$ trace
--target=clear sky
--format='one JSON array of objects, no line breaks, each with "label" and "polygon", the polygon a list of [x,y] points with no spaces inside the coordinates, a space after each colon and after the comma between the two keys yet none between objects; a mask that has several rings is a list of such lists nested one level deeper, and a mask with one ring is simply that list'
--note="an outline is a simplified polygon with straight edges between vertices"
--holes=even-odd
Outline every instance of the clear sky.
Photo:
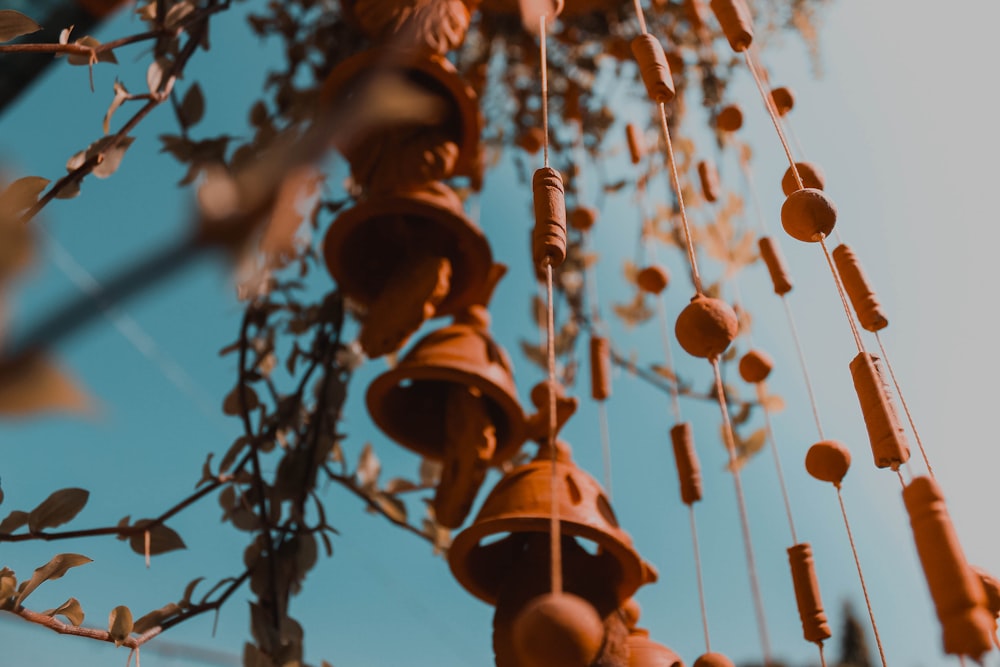
[{"label": "clear sky", "polygon": [[[997,232],[992,195],[998,139],[992,65],[1000,8],[973,0],[940,3],[837,1],[826,9],[821,41],[824,76],[814,79],[799,39],[790,35],[763,55],[775,83],[793,86],[798,98],[790,121],[808,157],[824,166],[844,240],[856,248],[890,315],[884,339],[971,562],[1000,573],[1000,541],[992,496],[1000,455],[994,444],[993,389],[1000,370],[994,337]],[[156,344],[156,351],[143,356],[105,319],[60,346],[58,356],[100,402],[91,419],[61,417],[0,426],[0,476],[6,496],[0,513],[33,507],[54,489],[76,485],[92,490],[90,503],[73,525],[84,527],[152,515],[191,490],[207,452],[224,452],[240,428],[215,410],[235,381],[235,361],[215,353],[236,338],[239,313],[225,266],[204,264],[123,309]],[[792,297],[828,436],[849,443],[856,461],[843,489],[890,665],[901,667],[959,664],[941,654],[940,633],[916,558],[895,475],[873,468],[848,369],[854,345],[819,249],[783,236],[778,221],[783,154],[748,76],[733,91],[745,110],[765,217],[783,246],[797,285]],[[319,563],[292,609],[306,629],[307,658],[346,667],[491,665],[490,609],[462,590],[427,545],[364,513],[356,500],[333,487],[326,492],[332,522],[340,531],[333,558]],[[662,581],[640,591],[644,625],[691,663],[703,649],[686,512],[679,502],[666,433],[670,425],[666,397],[619,373],[610,406],[616,513],[646,559],[658,566]],[[53,205],[39,222],[74,259],[99,278],[144,252],[183,234],[191,194],[175,187],[182,174],[154,137],[174,129],[167,108],[142,125],[120,171],[107,181],[87,179],[82,197]],[[85,553],[95,562],[39,589],[30,600],[40,610],[76,596],[97,627],[116,604],[128,604],[137,614],[179,598],[185,584],[196,575],[218,580],[238,566],[245,538],[217,520],[222,513],[208,500],[173,522],[190,549],[154,558],[151,571],[118,540],[0,546],[0,562],[24,577],[59,551]],[[740,289],[756,319],[755,342],[777,359],[771,388],[788,402],[774,422],[801,538],[814,544],[820,583],[836,638],[842,626],[841,602],[863,605],[833,489],[807,477],[800,462],[816,434],[780,304],[757,267],[741,276]],[[68,157],[97,137],[116,74],[132,89],[143,89],[145,55],[134,50],[95,70],[96,94],[89,93],[85,69],[59,65],[0,119],[0,157],[20,173],[58,178]],[[714,645],[740,662],[760,659],[732,495],[712,409],[684,404],[696,427],[706,479],[706,501],[697,508]],[[802,641],[784,551],[790,543],[771,464],[760,456],[743,473],[775,654],[797,663],[816,660],[815,648]],[[528,320],[527,296],[533,291],[526,250],[529,194],[506,164],[489,175],[479,209],[496,256],[513,268],[494,300],[496,336],[509,350],[536,335]],[[219,18],[210,54],[200,54],[189,69],[208,94],[208,114],[200,131],[240,134],[267,62],[279,54],[247,37],[239,11]],[[0,615],[4,664],[98,666],[125,660],[126,651],[61,636]],[[628,297],[619,263],[633,252],[637,216],[625,196],[611,200],[594,234],[602,255],[599,278],[606,303]],[[374,430],[363,407],[364,387],[385,365],[378,360],[355,377],[345,423],[349,454],[356,456],[365,441],[374,442],[387,476],[415,475],[417,460]],[[9,304],[17,332],[77,289],[57,266],[59,250],[49,249]],[[171,630],[165,639],[236,655],[248,632],[247,595],[236,594],[221,614],[215,640],[208,617]],[[565,433],[581,465],[601,476],[595,408],[587,399]],[[655,325],[615,333],[616,343],[650,361],[661,360]],[[539,375],[523,358],[514,357],[522,400]],[[669,292],[668,308],[675,314],[691,294],[679,278]],[[186,658],[143,652],[146,667],[190,664]],[[684,358],[680,369],[708,386],[707,364]],[[138,29],[124,15],[105,27],[105,38]],[[661,252],[677,277],[683,275],[680,254]],[[737,176],[731,162],[722,164],[724,178]],[[624,159],[608,166],[626,173]]]}]

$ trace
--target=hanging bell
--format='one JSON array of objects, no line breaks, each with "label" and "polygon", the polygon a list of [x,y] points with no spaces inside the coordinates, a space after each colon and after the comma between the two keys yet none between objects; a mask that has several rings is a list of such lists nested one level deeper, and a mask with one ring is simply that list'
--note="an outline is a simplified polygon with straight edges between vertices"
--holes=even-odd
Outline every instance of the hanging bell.
[{"label": "hanging bell", "polygon": [[434,505],[438,522],[452,529],[461,524],[468,512],[488,467],[503,462],[516,454],[524,440],[524,416],[517,398],[510,362],[504,350],[495,343],[489,332],[490,318],[485,306],[494,286],[506,270],[502,265],[494,265],[486,284],[476,303],[458,312],[453,323],[422,338],[394,368],[376,378],[368,388],[366,404],[374,422],[393,440],[425,457],[445,462]]},{"label": "hanging bell", "polygon": [[641,611],[634,599],[629,599],[620,610],[629,631],[627,642],[628,658],[628,667],[685,667],[680,657],[669,648],[650,639],[648,630],[637,627],[638,619]]},{"label": "hanging bell", "polygon": [[480,229],[463,214],[462,205],[456,194],[444,184],[432,183],[413,190],[368,199],[341,214],[330,227],[323,244],[324,257],[329,271],[344,294],[368,309],[369,315],[362,328],[361,343],[369,357],[375,357],[396,350],[426,319],[455,313],[472,303],[487,283],[492,257],[488,241]]},{"label": "hanging bell", "polygon": [[466,175],[477,183],[482,170],[481,138],[482,118],[475,93],[459,76],[454,66],[442,55],[411,49],[379,48],[361,52],[339,63],[326,79],[320,92],[320,120],[329,124],[333,142],[350,164],[355,182],[369,192],[385,192],[416,184]]},{"label": "hanging bell", "polygon": [[471,19],[470,3],[462,0],[342,0],[341,6],[346,19],[359,28],[371,39],[415,49],[423,49],[443,55],[462,45]]}]

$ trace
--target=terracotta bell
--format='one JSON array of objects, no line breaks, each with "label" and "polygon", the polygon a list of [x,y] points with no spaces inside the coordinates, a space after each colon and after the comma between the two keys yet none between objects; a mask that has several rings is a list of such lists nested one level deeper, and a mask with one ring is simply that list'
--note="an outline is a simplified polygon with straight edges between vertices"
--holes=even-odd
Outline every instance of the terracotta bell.
[{"label": "terracotta bell", "polygon": [[490,246],[483,232],[465,216],[458,196],[442,183],[431,183],[415,189],[365,200],[340,215],[330,227],[323,244],[323,255],[329,271],[345,295],[368,309],[372,322],[363,326],[361,344],[371,358],[394,351],[427,319],[456,313],[473,302],[486,286],[492,261]]},{"label": "terracotta bell", "polygon": [[627,642],[628,656],[628,667],[684,667],[684,663],[678,655],[669,648],[650,639],[648,630],[637,627],[640,610],[637,603],[632,599],[624,604],[621,611],[629,631]]},{"label": "terracotta bell", "polygon": [[[441,55],[422,51],[379,48],[361,52],[339,63],[328,76],[320,92],[320,109],[327,114],[342,113],[345,117],[332,119],[334,143],[351,165],[355,181],[366,190],[381,192],[428,181],[467,175],[478,183],[482,172],[480,138],[482,118],[475,93],[460,77],[453,65]],[[388,75],[380,81],[387,85],[370,87],[371,108],[358,108],[350,103],[358,100],[368,84],[379,84],[378,74]],[[416,95],[411,99],[384,99],[409,93]],[[395,118],[386,109],[396,109],[407,118]]]},{"label": "terracotta bell", "polygon": [[396,367],[376,378],[368,388],[366,404],[375,424],[395,441],[427,458],[445,462],[435,501],[438,521],[448,527],[456,527],[464,521],[488,467],[503,462],[516,454],[524,440],[524,416],[519,403],[508,356],[489,334],[490,318],[486,308],[493,287],[507,269],[501,265],[494,265],[486,288],[475,303],[458,312],[452,324],[428,334],[414,345]]},{"label": "terracotta bell", "polygon": [[431,3],[424,0],[341,0],[341,7],[345,18],[364,32],[371,39],[396,45],[400,44],[410,48],[422,48],[442,55],[461,46],[467,32],[475,3],[464,0],[437,0]]}]

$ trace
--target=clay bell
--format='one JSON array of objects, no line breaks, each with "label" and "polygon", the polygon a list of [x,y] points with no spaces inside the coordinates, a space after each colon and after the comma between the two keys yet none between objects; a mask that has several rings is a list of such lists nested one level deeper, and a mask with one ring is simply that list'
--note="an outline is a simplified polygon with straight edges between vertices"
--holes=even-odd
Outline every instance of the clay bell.
[{"label": "clay bell", "polygon": [[455,176],[468,176],[475,180],[481,175],[481,153],[479,139],[482,127],[482,118],[475,93],[460,77],[452,64],[442,55],[421,51],[380,48],[361,52],[343,61],[329,74],[320,92],[321,117],[331,124],[335,144],[351,165],[355,181],[365,189],[380,192]]},{"label": "clay bell", "polygon": [[650,639],[648,630],[637,627],[640,610],[634,599],[626,602],[621,609],[629,634],[627,639],[628,667],[684,667],[684,663],[676,653],[667,647]]},{"label": "clay bell", "polygon": [[[455,537],[448,553],[449,564],[454,576],[471,594],[490,604],[495,604],[512,566],[521,556],[525,536],[538,535],[546,545],[550,528],[552,500],[550,481],[552,463],[549,448],[543,446],[534,460],[516,468],[501,479],[488,496],[474,522]],[[627,533],[621,529],[605,493],[596,481],[573,463],[568,445],[560,441],[556,445],[555,460],[557,483],[556,490],[561,533],[564,540],[573,538],[589,541],[598,545],[596,555],[587,553],[575,570],[586,570],[585,579],[608,583],[618,605],[628,599],[641,585],[655,581],[658,575],[655,569],[640,557]],[[569,571],[564,575],[568,591],[571,580]],[[568,568],[566,552],[564,548],[564,566]],[[547,560],[541,558],[543,573]]]},{"label": "clay bell", "polygon": [[442,55],[462,45],[471,19],[471,6],[477,3],[461,0],[438,0],[431,2],[424,0],[342,0],[341,4],[345,17],[360,28],[369,38],[410,48],[425,49]]},{"label": "clay bell", "polygon": [[369,310],[369,315],[382,320],[371,323],[372,333],[384,339],[379,341],[362,334],[362,343],[370,357],[396,350],[427,318],[452,314],[471,304],[486,285],[492,260],[491,250],[483,232],[464,215],[460,200],[451,189],[441,183],[431,183],[417,189],[365,200],[340,215],[331,226],[324,240],[323,253],[328,270],[344,294]]}]

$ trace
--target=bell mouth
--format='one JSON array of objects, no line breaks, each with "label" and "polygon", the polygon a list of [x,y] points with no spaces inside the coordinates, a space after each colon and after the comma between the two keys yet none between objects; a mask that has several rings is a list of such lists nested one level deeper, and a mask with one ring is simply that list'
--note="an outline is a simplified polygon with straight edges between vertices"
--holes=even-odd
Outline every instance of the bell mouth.
[{"label": "bell mouth", "polygon": [[[391,72],[401,74],[408,81],[442,99],[447,109],[442,120],[437,125],[451,129],[450,135],[460,150],[452,176],[465,176],[476,178],[480,172],[480,139],[483,121],[475,92],[465,82],[451,63],[442,55],[414,50],[379,49],[364,50],[342,61],[330,72],[320,91],[320,109],[328,110],[346,101],[377,73]],[[338,133],[338,149],[349,154],[353,148],[364,145],[365,138],[386,129],[382,126],[370,128],[362,137],[355,133]]]},{"label": "bell mouth", "polygon": [[330,227],[323,243],[323,254],[329,272],[344,293],[364,305],[374,302],[382,292],[391,275],[406,258],[418,252],[447,258],[451,262],[452,275],[448,294],[436,308],[435,317],[454,314],[473,303],[486,284],[493,261],[489,244],[483,232],[462,213],[460,202],[454,192],[439,183],[424,188],[365,200],[340,215]]}]

